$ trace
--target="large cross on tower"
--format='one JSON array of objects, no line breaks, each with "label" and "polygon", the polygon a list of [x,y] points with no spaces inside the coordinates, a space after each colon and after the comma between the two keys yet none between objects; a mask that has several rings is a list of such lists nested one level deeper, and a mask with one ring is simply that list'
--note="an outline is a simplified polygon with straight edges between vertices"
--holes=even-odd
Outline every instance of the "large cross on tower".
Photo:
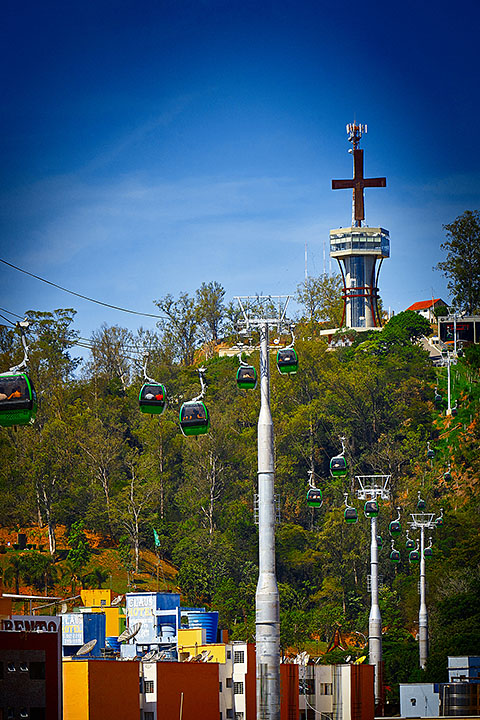
[{"label": "large cross on tower", "polygon": [[352,180],[332,180],[332,189],[344,189],[353,188],[353,210],[352,225],[361,226],[361,221],[365,219],[364,200],[363,190],[367,187],[386,187],[386,177],[374,178],[364,178],[363,157],[363,149],[358,149],[358,144],[363,132],[366,132],[367,126],[351,124],[346,126],[349,134],[349,139],[353,144],[353,149],[354,167]]}]

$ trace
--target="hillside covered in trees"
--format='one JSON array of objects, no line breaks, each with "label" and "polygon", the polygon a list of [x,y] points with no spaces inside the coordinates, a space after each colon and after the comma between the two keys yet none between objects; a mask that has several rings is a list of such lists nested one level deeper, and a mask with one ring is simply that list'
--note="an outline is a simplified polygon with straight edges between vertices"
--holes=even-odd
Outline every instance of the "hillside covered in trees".
[{"label": "hillside covered in trees", "polygon": [[[140,330],[135,336],[119,326],[103,326],[89,338],[90,358],[82,364],[75,356],[74,310],[30,311],[29,370],[40,400],[35,424],[24,428],[0,428],[0,525],[6,533],[36,527],[46,546],[21,553],[4,547],[0,560],[7,588],[20,582],[42,590],[57,585],[60,569],[80,584],[105,583],[109,574],[96,568],[91,539],[115,552],[133,584],[143,571],[146,553],[155,574],[155,529],[158,553],[170,573],[167,588],[180,587],[185,604],[215,608],[234,639],[254,640],[254,602],[257,577],[257,531],[254,519],[257,465],[256,430],[259,407],[259,393],[236,388],[237,357],[219,357],[214,349],[221,338],[231,343],[236,316],[234,306],[224,306],[221,285],[209,283],[192,298],[185,294],[157,301],[164,319],[157,334]],[[446,654],[477,654],[480,644],[479,501],[480,443],[478,354],[474,347],[452,368],[453,398],[459,402],[456,417],[445,417],[445,406],[433,405],[435,386],[446,397],[446,368],[434,368],[416,339],[429,329],[414,313],[400,313],[379,332],[354,337],[352,346],[331,351],[317,333],[319,319],[311,309],[296,327],[299,373],[290,377],[277,374],[272,353],[271,405],[275,431],[276,491],[279,497],[280,519],[276,534],[281,610],[281,640],[284,651],[307,648],[312,654],[325,648],[338,624],[345,635],[368,635],[369,525],[354,494],[355,475],[390,474],[392,502],[380,505],[379,526],[385,544],[380,553],[381,597],[387,684],[418,679],[446,680]],[[418,670],[418,647],[415,638],[418,615],[418,566],[410,565],[405,547],[405,526],[415,508],[419,489],[432,513],[444,512],[444,524],[435,530],[427,572],[431,647],[426,672]],[[208,436],[186,438],[180,433],[178,414],[181,403],[198,395],[200,389],[196,367],[204,365],[211,425]],[[143,382],[142,354],[148,350],[148,375],[165,385],[170,403],[161,418],[140,413],[137,399]],[[0,331],[0,365],[5,371],[23,356],[17,332],[3,326]],[[331,478],[328,460],[340,450],[343,435],[350,469],[349,479]],[[396,517],[400,506],[403,535],[395,544],[403,556],[399,565],[390,562],[389,522]],[[320,510],[306,506],[309,470],[313,470],[325,502]],[[344,492],[359,509],[360,522],[348,526],[343,520]],[[324,661],[333,662],[353,652],[329,652]],[[436,450],[434,460],[427,459],[427,443]],[[258,353],[254,351],[248,360],[258,367]]]}]

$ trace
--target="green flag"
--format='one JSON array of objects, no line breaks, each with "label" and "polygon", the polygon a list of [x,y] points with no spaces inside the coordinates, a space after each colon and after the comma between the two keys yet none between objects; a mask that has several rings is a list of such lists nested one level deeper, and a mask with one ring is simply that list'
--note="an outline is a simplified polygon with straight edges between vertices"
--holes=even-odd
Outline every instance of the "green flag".
[{"label": "green flag", "polygon": [[156,530],[154,529],[153,529],[155,545],[156,548],[160,547],[161,543],[160,544],[160,539]]}]

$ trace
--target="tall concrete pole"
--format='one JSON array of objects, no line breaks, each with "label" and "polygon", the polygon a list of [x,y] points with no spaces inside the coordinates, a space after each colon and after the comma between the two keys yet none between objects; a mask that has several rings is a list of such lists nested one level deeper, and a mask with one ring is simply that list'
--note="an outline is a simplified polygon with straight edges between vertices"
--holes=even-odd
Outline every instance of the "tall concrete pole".
[{"label": "tall concrete pole", "polygon": [[382,675],[381,671],[382,653],[382,624],[378,596],[378,554],[377,531],[377,517],[371,517],[371,606],[369,618],[369,664],[374,665],[375,669],[375,681],[374,688],[376,704],[381,703],[382,699]]},{"label": "tall concrete pole", "polygon": [[275,534],[274,463],[273,426],[270,408],[268,334],[268,323],[259,326],[260,338],[260,381],[261,403],[258,425],[258,482],[259,534],[259,576],[256,594],[256,660],[257,720],[280,720],[280,643],[279,596],[275,570]]},{"label": "tall concrete pole", "polygon": [[428,613],[426,603],[426,577],[425,566],[426,566],[424,554],[425,545],[424,538],[424,527],[423,524],[420,528],[420,597],[419,620],[419,660],[421,668],[425,668],[428,655]]},{"label": "tall concrete pole", "polygon": [[447,387],[448,385],[447,394],[447,408],[446,415],[449,416],[452,414],[451,405],[451,361],[450,354],[448,351],[447,360]]}]

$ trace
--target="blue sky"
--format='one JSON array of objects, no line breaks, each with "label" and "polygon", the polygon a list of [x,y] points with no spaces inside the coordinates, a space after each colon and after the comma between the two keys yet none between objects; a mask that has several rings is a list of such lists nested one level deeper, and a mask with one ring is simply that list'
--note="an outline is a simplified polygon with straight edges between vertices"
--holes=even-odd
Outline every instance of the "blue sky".
[{"label": "blue sky", "polygon": [[[94,3],[6,1],[2,21],[1,208],[1,258],[66,287],[105,302],[150,313],[156,311],[152,301],[168,293],[193,292],[204,281],[216,280],[225,287],[228,299],[236,295],[293,293],[304,276],[304,245],[308,244],[309,274],[322,273],[329,229],[350,224],[351,193],[331,190],[331,179],[350,177],[353,169],[344,125],[355,120],[369,125],[363,141],[366,176],[387,176],[387,188],[366,190],[366,222],[391,231],[391,259],[384,261],[379,285],[384,307],[397,311],[433,294],[448,300],[445,279],[432,268],[443,256],[438,245],[445,239],[442,227],[466,210],[479,208],[480,178],[475,123],[479,114],[478,71],[479,2],[332,2],[170,0],[157,2],[98,0]],[[0,266],[0,306],[21,314],[28,309],[77,308],[76,327],[85,338],[102,324],[154,328],[154,320],[138,318],[78,300],[5,266]]]}]

